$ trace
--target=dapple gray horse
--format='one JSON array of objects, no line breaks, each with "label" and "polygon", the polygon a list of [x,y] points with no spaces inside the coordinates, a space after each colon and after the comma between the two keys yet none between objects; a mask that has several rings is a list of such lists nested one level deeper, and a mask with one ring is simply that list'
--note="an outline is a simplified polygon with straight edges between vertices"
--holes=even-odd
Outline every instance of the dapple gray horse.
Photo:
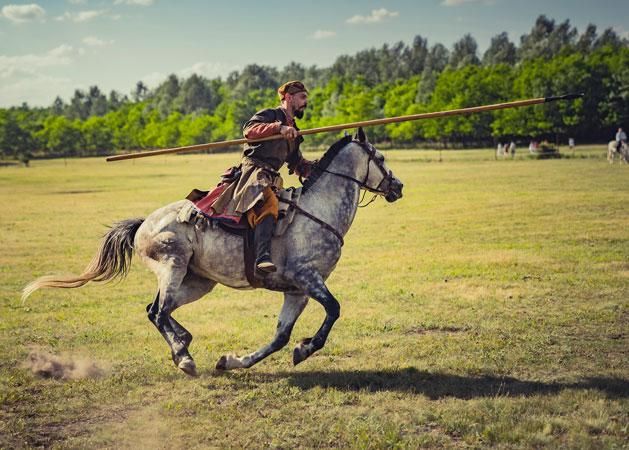
[{"label": "dapple gray horse", "polygon": [[[340,316],[340,305],[324,283],[340,259],[344,235],[348,232],[357,211],[361,188],[382,195],[389,203],[401,198],[403,185],[386,166],[382,155],[367,139],[360,128],[355,138],[345,137],[332,146],[323,156],[304,185],[299,204],[301,208],[285,233],[272,241],[272,256],[278,270],[263,279],[264,288],[284,293],[284,302],[278,320],[277,331],[271,343],[246,356],[225,355],[220,358],[216,367],[225,370],[250,367],[287,344],[294,325],[311,297],[325,308],[325,319],[314,336],[299,343],[293,351],[293,364],[298,364],[323,347],[334,323]],[[170,315],[179,307],[199,299],[214,288],[217,283],[238,289],[252,289],[246,277],[243,261],[233,256],[243,254],[243,238],[229,233],[218,227],[209,227],[203,231],[191,224],[178,221],[178,214],[189,200],[182,200],[156,210],[145,219],[131,219],[116,223],[105,236],[99,252],[80,276],[62,278],[53,276],[40,277],[24,288],[23,299],[39,288],[48,287],[76,288],[92,281],[104,281],[127,274],[134,249],[158,278],[158,292],[154,301],[147,306],[148,317],[169,345],[175,365],[189,375],[196,375],[196,366],[188,350],[192,335]]]},{"label": "dapple gray horse", "polygon": [[617,146],[617,141],[613,140],[608,143],[608,151],[607,158],[610,164],[613,164],[616,155],[618,155],[620,162],[629,163],[629,148],[625,142],[622,143],[620,151],[618,151]]}]

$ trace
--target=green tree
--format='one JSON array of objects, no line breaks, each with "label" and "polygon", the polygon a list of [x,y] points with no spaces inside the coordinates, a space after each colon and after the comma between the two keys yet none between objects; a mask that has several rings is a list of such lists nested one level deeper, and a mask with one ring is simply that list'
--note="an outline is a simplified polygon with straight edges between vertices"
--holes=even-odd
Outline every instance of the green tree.
[{"label": "green tree", "polygon": [[550,59],[560,54],[561,51],[574,47],[577,30],[570,26],[569,19],[557,25],[554,20],[548,18],[544,15],[540,15],[530,33],[521,37],[521,43],[518,49],[518,58],[522,61],[540,58]]},{"label": "green tree", "polygon": [[145,102],[131,103],[123,105],[121,108],[106,115],[105,119],[108,129],[112,131],[112,140],[113,148],[118,150],[137,149],[145,147],[141,143],[141,134],[146,124],[144,115],[144,111],[147,107]]},{"label": "green tree", "polygon": [[84,141],[84,145],[83,147],[85,155],[100,155],[107,154],[114,149],[113,140],[113,132],[108,126],[108,122],[106,118],[98,116],[93,116],[81,123],[81,131]]},{"label": "green tree", "polygon": [[412,46],[406,50],[404,54],[406,62],[406,66],[408,67],[408,76],[419,75],[423,72],[429,52],[427,39],[419,35],[414,37]]},{"label": "green tree", "polygon": [[138,81],[132,94],[133,100],[136,102],[140,102],[145,101],[148,97],[149,90],[147,86],[142,82],[144,81]]},{"label": "green tree", "polygon": [[[510,97],[513,78],[513,70],[510,66],[504,64],[487,67],[469,65],[459,70],[446,69],[439,78],[429,106],[429,111],[449,110],[500,102]],[[423,130],[426,137],[434,140],[463,142],[468,141],[477,142],[489,136],[491,132],[492,115],[488,114],[472,114],[455,116],[442,119],[425,121]]]},{"label": "green tree", "polygon": [[210,142],[213,138],[213,130],[216,125],[216,119],[210,115],[188,115],[183,118],[179,125],[179,140],[178,145],[185,146],[205,143]]},{"label": "green tree", "polygon": [[231,93],[234,100],[239,101],[244,101],[248,102],[247,97],[253,92],[259,90],[271,90],[275,91],[279,86],[279,74],[276,68],[265,66],[260,66],[256,64],[252,64],[245,67],[236,79],[233,80],[234,84]]},{"label": "green tree", "polygon": [[0,153],[2,157],[17,158],[31,153],[37,141],[27,127],[24,111],[13,109],[11,110],[0,110]]},{"label": "green tree", "polygon": [[71,120],[64,116],[49,116],[44,120],[42,129],[37,133],[37,137],[41,140],[42,145],[51,153],[56,156],[62,156],[67,157],[80,155],[83,143],[79,120]]},{"label": "green tree", "polygon": [[454,69],[459,69],[469,65],[479,65],[480,61],[477,55],[478,47],[475,39],[469,34],[465,34],[460,40],[454,43],[452,51],[449,58],[449,66]]},{"label": "green tree", "polygon": [[490,45],[483,56],[483,65],[507,64],[514,65],[516,61],[516,46],[510,41],[506,32],[502,32],[491,39]]},{"label": "green tree", "polygon": [[183,82],[177,97],[173,100],[173,109],[185,114],[200,113],[210,113],[214,110],[218,103],[218,97],[212,91],[212,85],[205,79],[195,74],[193,74]]},{"label": "green tree", "polygon": [[[400,80],[386,90],[385,98],[384,113],[385,117],[393,117],[418,113],[418,106],[415,102],[420,81],[420,76],[416,75],[404,81]],[[391,140],[398,142],[409,142],[421,138],[421,124],[417,121],[411,121],[392,124],[386,126],[387,133]]]},{"label": "green tree", "polygon": [[[566,135],[579,136],[600,125],[600,116],[591,103],[585,104],[582,99],[570,102],[554,102],[538,106],[499,111],[495,113],[496,120],[492,124],[494,135],[512,135],[526,137],[541,137],[552,139],[557,135]],[[586,99],[590,95],[594,97],[598,95],[595,88],[598,81],[593,75],[585,57],[579,54],[574,54],[554,58],[549,61],[538,59],[523,64],[519,67],[513,84],[515,97],[520,98],[546,97],[565,92],[586,92]]]},{"label": "green tree", "polygon": [[594,49],[594,45],[597,39],[597,27],[589,23],[585,31],[579,38],[576,44],[576,50],[582,54],[588,54]]},{"label": "green tree", "polygon": [[97,86],[90,86],[87,96],[87,103],[89,106],[88,118],[90,116],[102,116],[106,114],[108,110],[108,104],[106,96],[103,94]]},{"label": "green tree", "polygon": [[70,103],[66,109],[66,115],[71,119],[79,119],[83,120],[89,117],[91,106],[89,100],[84,91],[77,89],[71,99]]},{"label": "green tree", "polygon": [[278,82],[282,83],[293,80],[305,80],[306,76],[306,68],[302,64],[292,61],[281,70],[278,76]]}]

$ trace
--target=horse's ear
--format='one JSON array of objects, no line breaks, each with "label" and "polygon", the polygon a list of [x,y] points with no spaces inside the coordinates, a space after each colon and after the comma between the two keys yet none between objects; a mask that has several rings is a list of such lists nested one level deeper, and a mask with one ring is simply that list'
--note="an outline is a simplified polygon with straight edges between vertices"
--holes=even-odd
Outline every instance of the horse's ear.
[{"label": "horse's ear", "polygon": [[368,142],[366,136],[362,127],[359,127],[354,137],[356,140],[362,143]]}]

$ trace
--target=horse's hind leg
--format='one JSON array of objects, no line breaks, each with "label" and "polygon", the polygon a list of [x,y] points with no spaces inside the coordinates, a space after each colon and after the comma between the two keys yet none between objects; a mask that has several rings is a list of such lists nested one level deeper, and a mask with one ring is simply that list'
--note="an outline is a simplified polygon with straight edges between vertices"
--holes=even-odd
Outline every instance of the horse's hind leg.
[{"label": "horse's hind leg", "polygon": [[[192,335],[171,316],[169,318],[169,324],[172,329],[174,333],[184,344],[187,349],[192,340]],[[146,310],[150,320],[153,321],[159,309],[159,292],[158,292],[154,301],[146,306]],[[174,353],[173,358],[174,360]]]},{"label": "horse's hind leg", "polygon": [[220,358],[216,366],[218,370],[229,370],[239,368],[248,368],[252,366],[268,356],[284,347],[289,341],[291,333],[295,323],[307,304],[308,298],[301,294],[293,294],[285,293],[283,306],[279,316],[276,333],[271,343],[248,355],[242,357],[238,357],[234,355],[225,355]]},{"label": "horse's hind leg", "polygon": [[171,316],[172,312],[180,306],[194,301],[200,298],[212,289],[216,283],[210,280],[204,279],[188,272],[182,278],[181,271],[171,270],[164,279],[160,279],[160,290],[154,302],[147,306],[149,320],[153,323],[169,345],[173,361],[175,365],[189,375],[196,375],[196,366],[193,359],[188,351],[188,347],[192,339],[192,335]]},{"label": "horse's hind leg", "polygon": [[300,288],[310,297],[321,303],[325,310],[326,316],[321,326],[315,335],[311,338],[305,339],[295,347],[293,355],[293,363],[296,365],[306,359],[315,352],[323,347],[334,324],[340,315],[340,306],[338,302],[328,289],[321,275],[315,271],[308,270],[298,273],[295,277],[295,281]]},{"label": "horse's hind leg", "polygon": [[[182,285],[185,290],[179,293],[180,300],[176,307],[192,302],[200,298],[211,290],[216,284],[215,282],[199,277],[191,273],[187,273],[183,280]],[[171,316],[168,317],[170,326],[179,339],[188,347],[193,338],[191,334]],[[159,304],[160,294],[158,292],[154,301],[146,306],[146,310],[150,318],[155,316],[159,309]],[[187,293],[188,297],[187,301],[182,301],[182,293]]]}]

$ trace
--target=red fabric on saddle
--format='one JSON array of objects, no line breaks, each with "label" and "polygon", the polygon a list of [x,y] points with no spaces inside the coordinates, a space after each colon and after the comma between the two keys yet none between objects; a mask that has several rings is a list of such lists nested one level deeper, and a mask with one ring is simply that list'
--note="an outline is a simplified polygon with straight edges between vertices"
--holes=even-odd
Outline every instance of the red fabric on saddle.
[{"label": "red fabric on saddle", "polygon": [[231,222],[235,224],[239,224],[242,216],[235,216],[219,214],[212,208],[212,206],[216,200],[229,185],[229,183],[222,183],[213,189],[204,197],[194,203],[197,209],[206,216],[219,220],[223,220],[227,222]]}]

